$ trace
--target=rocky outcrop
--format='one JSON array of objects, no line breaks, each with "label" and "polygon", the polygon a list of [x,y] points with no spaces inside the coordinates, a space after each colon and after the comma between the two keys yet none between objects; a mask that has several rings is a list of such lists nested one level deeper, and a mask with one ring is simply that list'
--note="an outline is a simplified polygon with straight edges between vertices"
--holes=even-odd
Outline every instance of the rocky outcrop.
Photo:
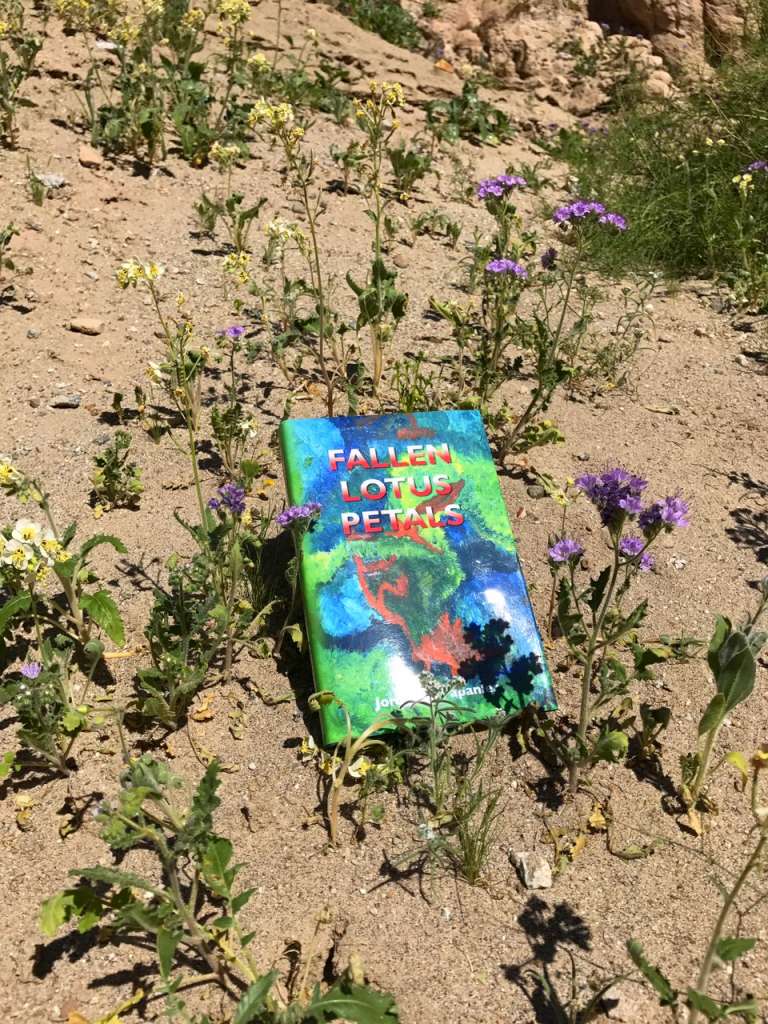
[{"label": "rocky outcrop", "polygon": [[707,73],[707,57],[736,50],[743,39],[748,24],[748,0],[459,0],[442,5],[440,16],[429,26],[450,59],[485,63],[505,84],[527,83],[552,101],[580,116],[604,104],[613,85],[631,71],[637,79],[644,81],[647,94],[665,99],[676,92],[670,72]]}]

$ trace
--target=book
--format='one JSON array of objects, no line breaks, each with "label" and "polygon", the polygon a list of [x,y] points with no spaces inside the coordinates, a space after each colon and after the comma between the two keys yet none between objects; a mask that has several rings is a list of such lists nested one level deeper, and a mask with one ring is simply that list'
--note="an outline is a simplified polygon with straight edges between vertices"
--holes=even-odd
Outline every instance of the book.
[{"label": "book", "polygon": [[[295,506],[317,501],[322,507],[301,541],[300,572],[306,626],[316,689],[332,691],[347,708],[355,735],[388,714],[426,714],[423,672],[454,683],[446,698],[460,708],[458,719],[469,723],[517,712],[531,702],[551,711],[557,705],[482,418],[477,411],[440,411],[374,416],[283,420],[279,432],[289,501]],[[345,715],[335,701],[320,707],[325,744],[337,743],[346,734]]]}]

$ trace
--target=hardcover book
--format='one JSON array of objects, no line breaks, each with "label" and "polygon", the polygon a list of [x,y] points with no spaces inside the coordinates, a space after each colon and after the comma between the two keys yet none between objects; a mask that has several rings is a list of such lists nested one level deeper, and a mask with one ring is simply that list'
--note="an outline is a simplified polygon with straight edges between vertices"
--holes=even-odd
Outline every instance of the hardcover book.
[{"label": "hardcover book", "polygon": [[[548,710],[557,706],[481,415],[475,411],[444,411],[376,416],[284,420],[279,433],[290,503],[319,502],[321,510],[303,537],[300,565],[305,617],[316,688],[333,692],[346,706],[355,734],[385,716],[425,714],[422,672],[455,681],[446,698],[460,708],[459,717],[469,723],[515,712],[533,702]],[[334,701],[321,708],[324,740],[331,745],[345,736],[344,714]]]}]

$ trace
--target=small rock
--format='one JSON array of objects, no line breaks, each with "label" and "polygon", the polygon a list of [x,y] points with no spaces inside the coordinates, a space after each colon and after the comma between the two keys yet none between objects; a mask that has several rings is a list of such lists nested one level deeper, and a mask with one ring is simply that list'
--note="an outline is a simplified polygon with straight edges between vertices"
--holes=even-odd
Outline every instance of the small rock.
[{"label": "small rock", "polygon": [[30,399],[29,398],[29,403],[30,407],[34,408],[38,408],[40,405],[40,401],[38,398],[34,397]]},{"label": "small rock", "polygon": [[103,165],[103,157],[98,151],[88,144],[83,143],[79,146],[78,155],[78,159],[80,164],[85,167],[94,169],[99,168]]},{"label": "small rock", "polygon": [[749,361],[747,357],[742,353],[735,356],[735,362],[739,365],[743,367],[749,367]]},{"label": "small rock", "polygon": [[31,339],[35,339],[41,337],[41,330],[37,328],[29,328],[27,331],[27,337]]},{"label": "small rock", "polygon": [[68,326],[70,331],[77,333],[93,336],[101,334],[103,327],[103,321],[93,318],[85,318],[79,317],[70,321]]},{"label": "small rock", "polygon": [[547,497],[547,491],[545,487],[536,483],[535,485],[531,485],[526,488],[526,492],[528,496],[534,499],[539,499]]},{"label": "small rock", "polygon": [[578,461],[585,462],[589,461],[590,455],[587,453],[580,453],[575,456]]},{"label": "small rock", "polygon": [[601,1003],[608,1020],[625,1022],[632,1024],[643,1019],[645,1007],[639,1004],[637,994],[637,989],[629,984],[622,982],[618,982],[605,991],[601,999]]},{"label": "small rock", "polygon": [[79,408],[81,401],[81,396],[75,392],[71,394],[60,395],[52,398],[49,404],[50,408],[67,409]]},{"label": "small rock", "polygon": [[402,269],[408,267],[410,262],[409,258],[405,254],[397,253],[393,258],[393,263],[398,267]]},{"label": "small rock", "polygon": [[521,881],[529,889],[546,889],[551,888],[553,883],[551,867],[546,858],[541,854],[528,851],[511,853],[510,858],[517,871]]},{"label": "small rock", "polygon": [[674,339],[666,335],[658,335],[658,341],[663,344],[672,344]]},{"label": "small rock", "polygon": [[701,327],[696,327],[694,330],[694,334],[696,337],[705,338],[709,337],[709,332],[705,329]]}]

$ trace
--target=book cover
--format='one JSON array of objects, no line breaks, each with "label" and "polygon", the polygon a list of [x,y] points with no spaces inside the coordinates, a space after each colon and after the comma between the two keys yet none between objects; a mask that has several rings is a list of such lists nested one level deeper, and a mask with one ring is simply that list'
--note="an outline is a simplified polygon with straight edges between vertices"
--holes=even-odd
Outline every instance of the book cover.
[{"label": "book cover", "polygon": [[[557,706],[481,415],[475,411],[446,411],[375,416],[284,420],[279,432],[290,503],[320,502],[321,511],[302,540],[301,583],[316,689],[331,690],[345,704],[357,734],[382,715],[425,698],[419,676],[426,670],[443,677],[462,677],[447,697],[465,710],[467,722],[516,712],[533,701],[547,710]],[[322,708],[324,740],[329,744],[343,738],[345,730],[342,710],[334,703]],[[403,713],[418,714],[420,709],[407,706]]]}]

